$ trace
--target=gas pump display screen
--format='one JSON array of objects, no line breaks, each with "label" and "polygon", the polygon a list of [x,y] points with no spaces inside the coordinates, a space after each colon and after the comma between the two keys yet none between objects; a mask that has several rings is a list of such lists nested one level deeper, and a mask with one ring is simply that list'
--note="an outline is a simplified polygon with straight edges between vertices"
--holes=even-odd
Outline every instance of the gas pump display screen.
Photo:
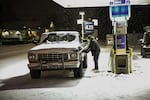
[{"label": "gas pump display screen", "polygon": [[126,40],[126,36],[124,35],[117,35],[117,49],[125,49],[126,43],[125,44]]},{"label": "gas pump display screen", "polygon": [[117,17],[128,16],[129,14],[129,12],[128,5],[123,5],[125,6],[113,6],[111,7],[111,11],[112,17]]}]

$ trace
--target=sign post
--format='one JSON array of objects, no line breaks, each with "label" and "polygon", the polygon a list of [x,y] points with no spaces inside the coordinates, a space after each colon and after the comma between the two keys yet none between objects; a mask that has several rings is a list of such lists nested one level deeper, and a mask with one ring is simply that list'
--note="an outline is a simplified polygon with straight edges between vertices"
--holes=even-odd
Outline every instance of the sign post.
[{"label": "sign post", "polygon": [[79,12],[79,15],[81,15],[81,19],[77,19],[77,24],[81,24],[81,27],[82,31],[81,29],[82,40],[84,40],[85,36],[85,35],[89,35],[90,33],[90,35],[94,33],[94,26],[98,26],[98,19],[93,19],[86,21],[84,19],[85,12]]},{"label": "sign post", "polygon": [[81,22],[82,28],[82,32],[81,30],[82,38],[83,41],[84,37],[84,18],[85,12],[79,12],[80,16],[81,14],[81,18],[82,24]]}]

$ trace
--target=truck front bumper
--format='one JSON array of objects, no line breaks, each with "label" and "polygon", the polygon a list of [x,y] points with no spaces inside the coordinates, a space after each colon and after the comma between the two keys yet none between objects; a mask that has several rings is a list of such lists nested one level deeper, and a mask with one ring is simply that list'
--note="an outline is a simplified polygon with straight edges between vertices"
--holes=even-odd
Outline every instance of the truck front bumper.
[{"label": "truck front bumper", "polygon": [[47,70],[60,69],[68,69],[79,68],[80,66],[80,62],[78,61],[71,61],[69,62],[60,62],[62,63],[58,62],[52,63],[51,62],[47,63],[30,63],[28,64],[28,68],[31,70],[36,70],[34,69],[41,70]]}]

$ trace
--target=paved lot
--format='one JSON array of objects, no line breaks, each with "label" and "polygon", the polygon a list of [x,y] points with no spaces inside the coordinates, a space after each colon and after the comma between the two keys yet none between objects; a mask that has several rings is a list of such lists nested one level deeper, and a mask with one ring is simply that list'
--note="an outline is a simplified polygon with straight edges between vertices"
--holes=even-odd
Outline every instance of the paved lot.
[{"label": "paved lot", "polygon": [[[149,64],[150,66],[150,59],[141,58],[140,53],[138,52],[134,52],[133,59],[133,67],[132,65],[133,72],[130,74],[121,74],[117,75],[107,71],[111,69],[108,67],[109,63],[109,56],[110,48],[106,47],[107,46],[102,46],[102,50],[101,54],[99,58],[99,72],[95,74],[92,70],[92,69],[94,65],[91,53],[88,54],[88,68],[84,70],[84,77],[79,79],[74,79],[73,76],[73,72],[71,71],[49,71],[42,73],[42,78],[40,79],[31,79],[29,73],[29,71],[26,64],[28,63],[26,53],[20,53],[14,56],[8,57],[5,58],[0,60],[0,100],[42,100],[40,99],[49,100],[104,100],[150,100],[150,72],[149,74],[150,69]],[[27,46],[26,45],[26,50],[31,47],[29,46],[31,45]]]}]

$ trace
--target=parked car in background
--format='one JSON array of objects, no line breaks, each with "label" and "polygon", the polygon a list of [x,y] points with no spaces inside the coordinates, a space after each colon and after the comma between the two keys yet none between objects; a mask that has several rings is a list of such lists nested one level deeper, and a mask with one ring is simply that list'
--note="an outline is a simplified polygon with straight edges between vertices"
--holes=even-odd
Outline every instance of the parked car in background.
[{"label": "parked car in background", "polygon": [[0,33],[1,35],[1,41],[3,45],[11,45],[20,44],[31,43],[32,40],[39,40],[39,34],[37,30],[4,30]]},{"label": "parked car in background", "polygon": [[147,32],[144,32],[143,37],[144,38],[140,39],[141,47],[141,53],[142,57],[147,58],[145,57],[150,57],[150,26],[146,26],[148,27],[145,27],[145,31]]},{"label": "parked car in background", "polygon": [[56,32],[51,32],[43,33],[37,46],[34,47],[28,51],[28,60],[29,62],[28,67],[30,70],[30,74],[32,78],[40,78],[41,74],[41,71],[50,70],[73,70],[74,74],[74,77],[82,77],[82,69],[87,67],[87,54],[84,52],[79,53],[79,51],[87,44],[81,43],[80,39],[80,35],[79,32],[73,31],[54,31]]}]

